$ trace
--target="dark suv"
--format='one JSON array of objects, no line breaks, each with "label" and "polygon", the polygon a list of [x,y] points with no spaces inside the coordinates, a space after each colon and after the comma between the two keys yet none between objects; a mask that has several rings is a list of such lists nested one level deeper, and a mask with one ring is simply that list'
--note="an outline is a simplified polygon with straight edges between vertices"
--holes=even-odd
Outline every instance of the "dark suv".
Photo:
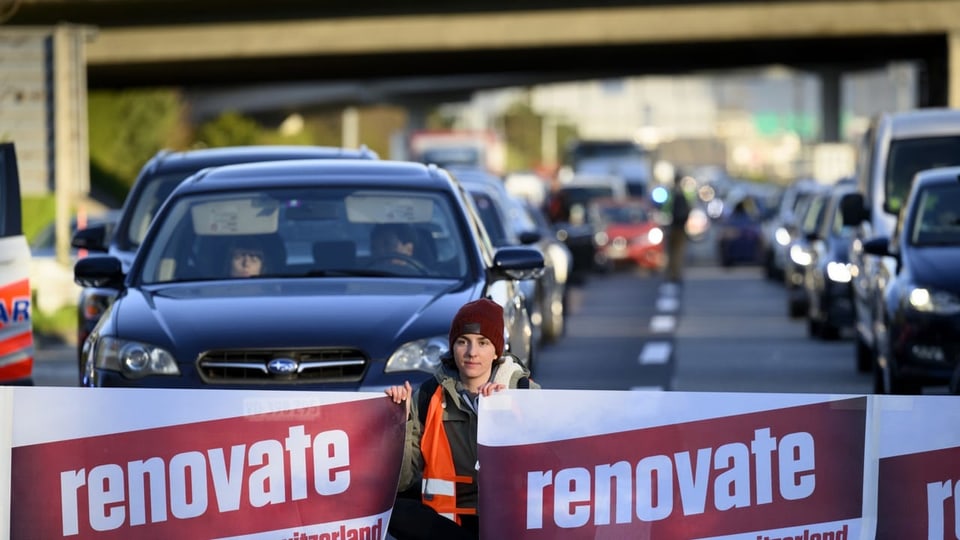
[{"label": "dark suv", "polygon": [[[380,159],[377,154],[365,147],[350,149],[335,147],[262,145],[215,148],[176,152],[165,150],[159,152],[144,165],[126,198],[112,234],[106,225],[92,226],[80,231],[73,236],[72,247],[86,249],[92,253],[107,253],[121,261],[124,271],[128,269],[156,212],[167,197],[182,180],[203,169],[226,165],[256,162],[301,159]],[[78,347],[82,347],[84,341],[117,294],[116,288],[86,287],[81,290],[78,305]]]}]

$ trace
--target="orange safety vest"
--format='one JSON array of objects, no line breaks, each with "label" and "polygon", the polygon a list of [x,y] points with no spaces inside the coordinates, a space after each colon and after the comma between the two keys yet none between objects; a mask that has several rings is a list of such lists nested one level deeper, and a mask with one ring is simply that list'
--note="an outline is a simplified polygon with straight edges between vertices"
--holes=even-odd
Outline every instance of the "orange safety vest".
[{"label": "orange safety vest", "polygon": [[473,477],[457,475],[452,454],[443,423],[444,391],[443,386],[438,386],[430,400],[421,441],[421,450],[424,462],[422,485],[422,502],[441,515],[461,524],[460,515],[476,515],[476,508],[457,508],[457,484],[468,484],[473,482]]},{"label": "orange safety vest", "polygon": [[15,381],[29,378],[32,374],[33,360],[33,345],[32,322],[29,314],[30,290],[29,281],[25,279],[0,287],[0,381]]}]

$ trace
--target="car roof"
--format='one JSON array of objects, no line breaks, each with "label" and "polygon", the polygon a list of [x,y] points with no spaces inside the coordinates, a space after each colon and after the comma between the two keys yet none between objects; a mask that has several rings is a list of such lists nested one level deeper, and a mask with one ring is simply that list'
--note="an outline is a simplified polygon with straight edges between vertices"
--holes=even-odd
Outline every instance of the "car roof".
[{"label": "car roof", "polygon": [[155,156],[147,168],[153,173],[197,170],[208,167],[247,162],[293,159],[378,159],[378,155],[364,146],[358,149],[327,146],[289,145],[252,145],[199,149],[175,152],[163,151]]},{"label": "car roof", "polygon": [[918,172],[913,183],[920,185],[926,186],[930,185],[956,183],[960,183],[960,166],[954,166],[950,167],[945,167],[929,169]]},{"label": "car roof", "polygon": [[885,116],[890,136],[895,139],[933,136],[940,135],[955,135],[960,134],[960,110],[944,108],[927,108],[891,113]]},{"label": "car roof", "polygon": [[204,170],[178,186],[174,193],[203,192],[249,188],[254,189],[283,186],[314,186],[320,178],[327,185],[381,187],[395,185],[409,188],[449,190],[453,184],[450,177],[444,170],[432,165],[402,161],[309,159],[260,162],[228,165]]}]

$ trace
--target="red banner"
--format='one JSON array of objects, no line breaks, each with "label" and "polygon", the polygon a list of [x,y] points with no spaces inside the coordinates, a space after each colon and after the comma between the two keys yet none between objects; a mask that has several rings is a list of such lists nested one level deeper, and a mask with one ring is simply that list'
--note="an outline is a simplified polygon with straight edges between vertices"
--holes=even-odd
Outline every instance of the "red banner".
[{"label": "red banner", "polygon": [[862,512],[863,464],[867,398],[855,398],[570,439],[528,444],[480,447],[480,513],[485,538],[500,538],[505,530],[513,538],[632,538],[689,539],[821,524],[860,518]]},{"label": "red banner", "polygon": [[950,448],[880,459],[879,466],[877,539],[897,540],[911,538],[960,538],[960,447]]},{"label": "red banner", "polygon": [[11,539],[58,538],[215,538],[275,532],[263,538],[316,538],[381,538],[385,533],[397,486],[404,434],[403,410],[385,398],[344,402],[280,412],[215,420],[16,447],[12,448],[11,509]]}]

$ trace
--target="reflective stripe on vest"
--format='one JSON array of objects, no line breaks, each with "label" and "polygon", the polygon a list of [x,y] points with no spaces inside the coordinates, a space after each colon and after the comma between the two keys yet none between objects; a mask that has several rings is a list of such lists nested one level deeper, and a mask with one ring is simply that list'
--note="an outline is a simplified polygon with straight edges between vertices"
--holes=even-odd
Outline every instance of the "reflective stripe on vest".
[{"label": "reflective stripe on vest", "polygon": [[442,386],[438,386],[430,400],[421,441],[421,451],[423,455],[424,463],[422,486],[422,502],[433,509],[439,514],[460,524],[460,515],[476,515],[476,508],[457,508],[456,491],[457,483],[466,484],[472,483],[472,477],[457,475],[451,451],[443,423],[444,391]]}]

